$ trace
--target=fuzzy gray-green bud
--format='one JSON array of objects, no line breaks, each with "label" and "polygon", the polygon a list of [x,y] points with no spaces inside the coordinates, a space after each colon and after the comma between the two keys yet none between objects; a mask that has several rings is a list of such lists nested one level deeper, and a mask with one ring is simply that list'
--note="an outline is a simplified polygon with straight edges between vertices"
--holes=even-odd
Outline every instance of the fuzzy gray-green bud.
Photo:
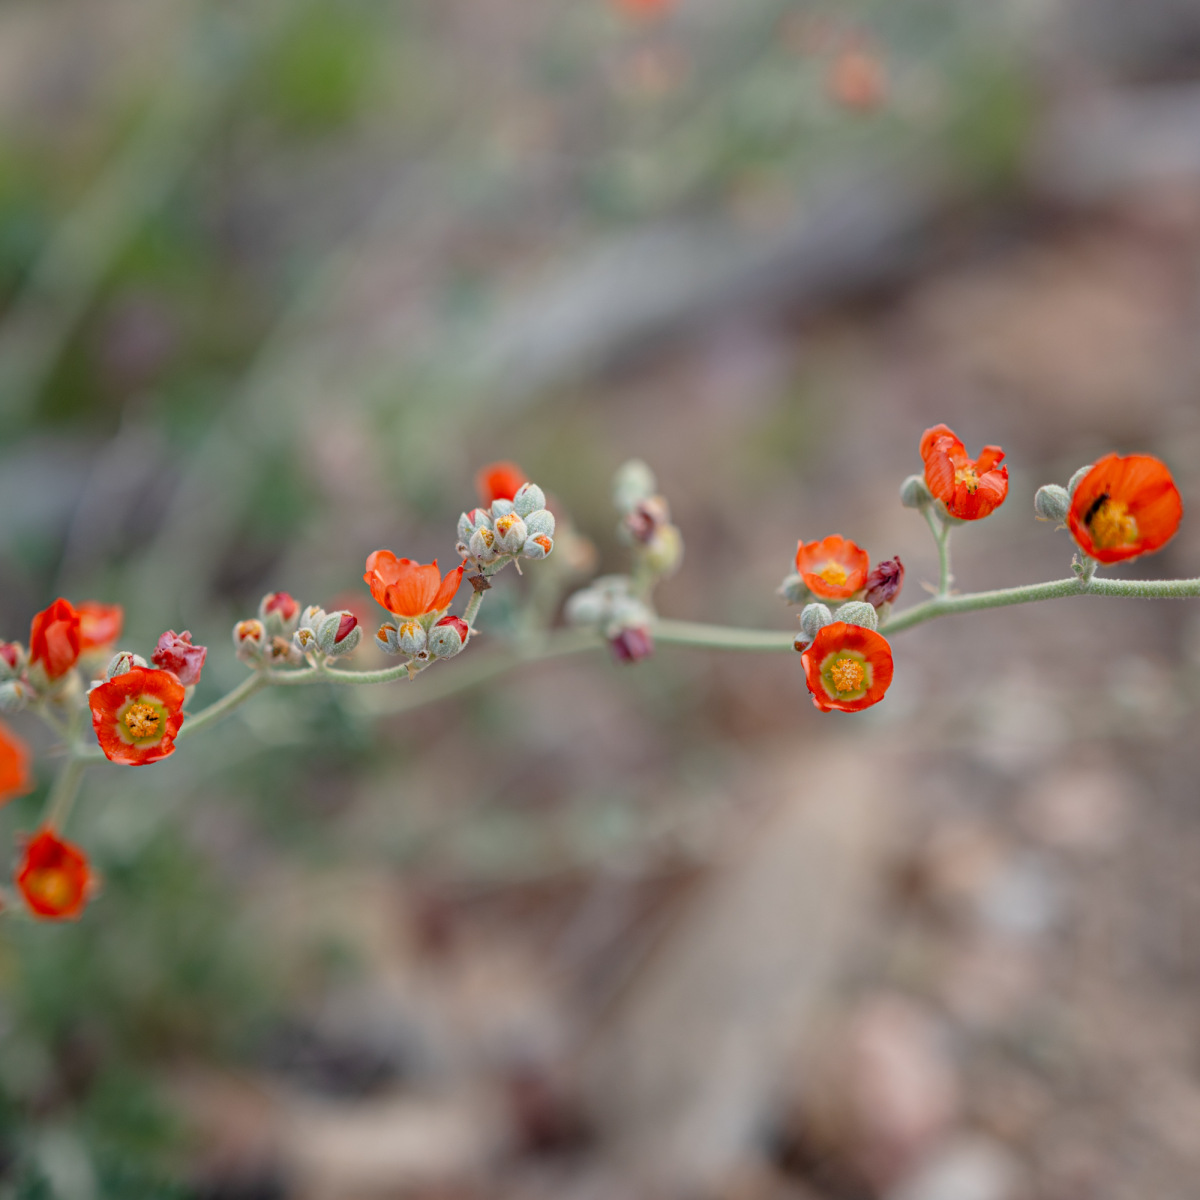
[{"label": "fuzzy gray-green bud", "polygon": [[498,518],[511,514],[516,510],[513,501],[502,498],[498,498],[491,504],[490,514],[494,522]]},{"label": "fuzzy gray-green bud", "polygon": [[532,560],[538,560],[543,559],[549,555],[553,549],[553,540],[549,535],[540,534],[528,538],[524,543],[521,553],[523,557]]},{"label": "fuzzy gray-green bud", "polygon": [[33,698],[34,694],[31,688],[22,680],[10,680],[0,684],[0,711],[9,714],[17,713],[27,705]]},{"label": "fuzzy gray-green bud", "polygon": [[906,507],[920,509],[929,505],[932,501],[933,497],[927,486],[923,476],[914,474],[906,478],[901,485],[900,494],[901,503]]},{"label": "fuzzy gray-green bud", "polygon": [[429,632],[428,647],[430,655],[435,658],[446,658],[455,656],[462,650],[469,635],[469,630],[465,622],[459,617],[449,616],[436,623]]},{"label": "fuzzy gray-green bud", "polygon": [[626,462],[618,469],[614,477],[612,494],[615,507],[622,513],[628,513],[640,502],[657,492],[657,482],[653,473],[646,463],[640,460],[634,459]]},{"label": "fuzzy gray-green bud", "polygon": [[135,667],[147,667],[147,661],[142,657],[126,650],[115,655],[110,661],[106,669],[106,678],[110,680],[119,675],[126,674]]},{"label": "fuzzy gray-green bud", "polygon": [[415,619],[410,619],[401,623],[396,629],[396,641],[399,651],[411,657],[415,657],[425,651],[427,646],[427,633],[421,622]]},{"label": "fuzzy gray-green bud", "polygon": [[804,581],[802,576],[796,573],[787,575],[777,590],[777,594],[781,596],[788,605],[807,604],[811,599],[811,593]]},{"label": "fuzzy gray-green bud", "polygon": [[480,527],[472,533],[467,544],[471,556],[482,562],[488,562],[497,557],[496,536],[492,528]]},{"label": "fuzzy gray-green bud", "polygon": [[805,637],[811,642],[823,627],[831,623],[834,619],[829,609],[824,603],[815,602],[806,605],[801,612],[800,617],[801,628]]},{"label": "fuzzy gray-green bud", "polygon": [[374,637],[375,646],[385,653],[393,656],[401,653],[397,638],[398,631],[395,625],[389,622],[381,625]]},{"label": "fuzzy gray-green bud", "polygon": [[470,540],[472,534],[479,528],[492,529],[492,519],[488,511],[482,508],[477,508],[461,514],[458,522],[457,531],[459,541],[466,543]]},{"label": "fuzzy gray-green bud", "polygon": [[1059,485],[1051,484],[1040,487],[1035,494],[1034,505],[1036,516],[1042,520],[1062,522],[1071,506],[1071,497],[1067,490]]},{"label": "fuzzy gray-green bud", "polygon": [[553,537],[555,533],[556,523],[554,516],[549,510],[542,508],[534,511],[524,517],[527,534],[530,538],[540,535]]},{"label": "fuzzy gray-green bud", "polygon": [[332,612],[324,615],[314,628],[318,648],[324,655],[331,655],[334,650],[334,646],[338,639],[338,632],[343,616],[342,612]]},{"label": "fuzzy gray-green bud", "polygon": [[513,499],[514,510],[519,517],[526,518],[532,513],[545,508],[546,498],[542,489],[534,483],[526,482],[518,490]]},{"label": "fuzzy gray-green bud", "polygon": [[833,614],[833,621],[846,623],[874,630],[878,629],[878,618],[876,610],[872,605],[863,601],[849,601],[840,606]]},{"label": "fuzzy gray-green bud", "polygon": [[1088,464],[1078,469],[1071,477],[1066,488],[1068,496],[1073,498],[1075,491],[1080,483],[1093,468],[1094,464]]}]

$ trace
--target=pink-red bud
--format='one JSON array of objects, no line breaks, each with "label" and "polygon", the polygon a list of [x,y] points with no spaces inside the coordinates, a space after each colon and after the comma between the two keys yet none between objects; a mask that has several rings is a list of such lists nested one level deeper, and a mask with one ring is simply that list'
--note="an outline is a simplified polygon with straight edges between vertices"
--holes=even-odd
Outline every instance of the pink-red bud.
[{"label": "pink-red bud", "polygon": [[453,615],[449,615],[437,621],[435,627],[442,626],[449,626],[454,628],[465,643],[469,635],[469,627],[466,621],[461,617]]},{"label": "pink-red bud", "polygon": [[166,631],[158,640],[152,659],[155,666],[172,672],[186,688],[198,682],[206,658],[207,647],[193,645],[189,630],[177,635],[174,631]]},{"label": "pink-red bud", "polygon": [[277,592],[266,595],[263,600],[262,609],[264,615],[275,613],[285,622],[290,620],[297,614],[299,606],[297,601],[289,594],[285,592]]},{"label": "pink-red bud", "polygon": [[899,595],[903,585],[905,570],[898,556],[892,559],[877,563],[868,575],[865,582],[864,600],[877,609],[884,604],[893,602]]},{"label": "pink-red bud", "polygon": [[16,671],[22,660],[22,648],[18,643],[12,642],[0,643],[0,657],[10,670]]},{"label": "pink-red bud", "polygon": [[358,618],[352,613],[347,611],[343,613],[336,632],[335,642],[341,642],[358,624]]},{"label": "pink-red bud", "polygon": [[650,656],[654,649],[652,637],[648,629],[638,626],[625,627],[608,639],[615,661],[622,663],[635,663]]}]

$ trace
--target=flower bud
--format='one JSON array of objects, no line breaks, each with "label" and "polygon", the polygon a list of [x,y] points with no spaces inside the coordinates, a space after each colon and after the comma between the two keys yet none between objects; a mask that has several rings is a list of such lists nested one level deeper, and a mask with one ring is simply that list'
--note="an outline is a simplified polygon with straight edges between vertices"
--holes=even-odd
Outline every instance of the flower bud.
[{"label": "flower bud", "polygon": [[554,544],[553,539],[545,534],[527,538],[521,552],[526,559],[537,560],[544,559],[552,552]]},{"label": "flower bud", "polygon": [[612,492],[614,506],[623,514],[631,511],[638,502],[646,499],[657,491],[657,482],[653,473],[646,463],[637,459],[627,461],[617,471],[613,479]]},{"label": "flower bud", "polygon": [[660,527],[651,543],[644,548],[641,555],[641,560],[649,570],[658,576],[669,576],[679,568],[683,557],[683,539],[678,527],[669,524]]},{"label": "flower bud", "polygon": [[349,611],[343,610],[334,614],[340,617],[340,622],[336,630],[334,643],[330,653],[334,656],[342,656],[350,654],[358,645],[361,639],[361,630],[356,616]]},{"label": "flower bud", "polygon": [[418,620],[412,619],[404,622],[397,627],[396,639],[399,650],[410,657],[415,657],[425,651],[427,647],[427,634],[423,625]]},{"label": "flower bud", "polygon": [[497,556],[497,550],[495,549],[496,537],[492,529],[487,527],[479,527],[472,533],[467,544],[471,556],[482,562],[489,561]]},{"label": "flower bud", "polygon": [[147,661],[139,655],[126,651],[122,651],[115,655],[108,664],[106,670],[106,679],[110,680],[117,676],[125,674],[137,667],[147,667]]},{"label": "flower bud", "polygon": [[845,623],[876,630],[878,626],[878,616],[875,608],[870,604],[864,601],[849,601],[840,606],[833,614],[833,621]]},{"label": "flower bud", "polygon": [[[352,618],[352,614],[340,611],[323,614],[322,618],[312,629],[316,635],[318,649],[325,655],[333,655],[335,651],[335,646],[339,640],[345,617],[350,617],[356,625],[356,619]],[[348,628],[352,629],[355,625],[351,624]]]},{"label": "flower bud", "polygon": [[310,626],[301,625],[293,635],[293,644],[302,655],[319,650],[319,646],[316,632]]},{"label": "flower bud", "polygon": [[448,615],[437,622],[428,635],[428,647],[430,655],[435,658],[448,658],[458,654],[464,647],[470,635],[470,630],[465,620],[457,616]]},{"label": "flower bud", "polygon": [[471,535],[479,528],[492,528],[492,519],[487,510],[482,508],[475,508],[469,512],[465,512],[460,516],[457,527],[458,539],[464,543],[469,542]]},{"label": "flower bud", "polygon": [[383,623],[377,632],[374,639],[377,648],[390,655],[401,653],[397,638],[397,627],[390,623]]},{"label": "flower bud", "polygon": [[895,601],[902,589],[905,572],[901,559],[897,556],[892,559],[877,563],[866,578],[863,599],[876,610]]},{"label": "flower bud", "polygon": [[553,537],[555,533],[556,523],[554,516],[549,510],[542,508],[534,511],[524,517],[528,537],[542,535]]},{"label": "flower bud", "polygon": [[300,609],[299,603],[287,592],[274,592],[266,594],[261,600],[258,611],[258,617],[262,621],[269,636],[285,636],[290,637],[296,628],[299,619]]},{"label": "flower bud", "polygon": [[[192,645],[190,632],[186,631],[179,635],[167,630],[158,640],[152,659],[155,666],[173,672],[184,687],[193,686],[198,682],[207,654],[206,647]],[[269,627],[269,622],[264,620],[264,625]]]},{"label": "flower bud", "polygon": [[250,619],[236,623],[233,634],[236,655],[242,662],[257,663],[261,659],[265,646],[267,637],[264,623],[257,619]]},{"label": "flower bud", "polygon": [[921,509],[932,503],[933,497],[926,484],[923,476],[914,474],[906,478],[901,486],[900,497],[902,505],[909,508]]},{"label": "flower bud", "polygon": [[544,492],[539,486],[531,482],[525,482],[513,497],[513,504],[515,513],[522,518],[526,518],[533,512],[545,509],[546,499]]},{"label": "flower bud", "polygon": [[785,577],[776,592],[780,596],[790,605],[806,604],[812,599],[812,594],[805,583],[802,576],[796,573],[792,573]]},{"label": "flower bud", "polygon": [[1079,484],[1083,479],[1093,468],[1094,464],[1088,464],[1078,469],[1071,477],[1066,488],[1068,496],[1072,498]]},{"label": "flower bud", "polygon": [[519,553],[527,538],[527,530],[524,521],[515,512],[499,516],[495,522],[495,547],[501,554],[515,554]]},{"label": "flower bud", "polygon": [[645,544],[652,542],[659,530],[670,523],[669,507],[665,497],[655,494],[636,502],[621,522],[620,532],[625,540]]},{"label": "flower bud", "polygon": [[0,712],[11,714],[19,712],[34,698],[35,694],[32,688],[22,680],[16,679],[0,683]]},{"label": "flower bud", "polygon": [[513,501],[502,498],[498,498],[491,504],[490,514],[494,523],[500,517],[513,514],[515,510]]},{"label": "flower bud", "polygon": [[27,658],[25,649],[21,644],[14,642],[0,642],[0,681],[4,681],[18,677],[26,664]]},{"label": "flower bud", "polygon": [[569,597],[564,608],[564,616],[568,623],[577,626],[591,626],[599,624],[606,611],[607,600],[602,590],[594,585],[580,590]]},{"label": "flower bud", "polygon": [[1071,497],[1067,490],[1059,485],[1051,484],[1040,487],[1035,494],[1034,503],[1035,512],[1039,520],[1058,522],[1064,521],[1071,504]]},{"label": "flower bud", "polygon": [[805,606],[800,615],[800,624],[805,637],[811,642],[825,625],[832,623],[833,617],[828,607],[822,603],[814,602]]},{"label": "flower bud", "polygon": [[[294,666],[302,665],[305,659],[298,646],[297,642],[300,632],[299,629],[291,641],[280,635],[272,636],[265,650],[265,656],[273,667],[285,665]],[[311,643],[315,643],[315,634],[310,630],[305,630],[304,633]]]},{"label": "flower bud", "polygon": [[626,626],[609,636],[609,645],[615,661],[622,663],[635,663],[650,656],[654,650],[653,640],[648,628],[644,626]]}]

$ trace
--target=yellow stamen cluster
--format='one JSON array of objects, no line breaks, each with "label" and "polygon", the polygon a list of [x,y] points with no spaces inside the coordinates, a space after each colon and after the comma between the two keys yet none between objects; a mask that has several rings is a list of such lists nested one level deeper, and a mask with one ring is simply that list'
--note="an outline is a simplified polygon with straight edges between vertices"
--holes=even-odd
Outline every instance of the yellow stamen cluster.
[{"label": "yellow stamen cluster", "polygon": [[1137,539],[1137,522],[1128,512],[1127,506],[1121,501],[1104,500],[1091,519],[1089,526],[1092,539],[1096,546],[1105,549],[1132,543]]},{"label": "yellow stamen cluster", "polygon": [[846,657],[837,660],[830,670],[830,677],[837,691],[841,694],[856,692],[862,687],[865,673],[862,664],[854,658]]},{"label": "yellow stamen cluster", "polygon": [[830,585],[840,587],[845,585],[849,576],[847,571],[839,564],[829,561],[818,573],[819,577]]},{"label": "yellow stamen cluster", "polygon": [[123,719],[125,726],[132,737],[139,740],[157,735],[161,722],[160,713],[151,705],[139,702],[131,705],[126,712]]},{"label": "yellow stamen cluster", "polygon": [[966,466],[956,470],[954,478],[956,484],[965,485],[969,493],[973,495],[977,490],[979,483],[979,478],[972,466]]}]

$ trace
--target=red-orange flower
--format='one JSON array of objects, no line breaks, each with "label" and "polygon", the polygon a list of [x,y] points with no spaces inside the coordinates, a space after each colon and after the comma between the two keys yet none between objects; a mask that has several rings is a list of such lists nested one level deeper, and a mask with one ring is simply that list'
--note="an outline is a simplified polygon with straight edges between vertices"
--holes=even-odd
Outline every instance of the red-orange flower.
[{"label": "red-orange flower", "polygon": [[460,566],[442,577],[436,561],[423,565],[406,558],[399,559],[389,550],[377,550],[368,557],[364,577],[374,599],[395,616],[418,618],[428,613],[439,612],[450,605],[460,585],[465,568]]},{"label": "red-orange flower", "polygon": [[66,673],[76,662],[81,651],[80,615],[67,600],[59,598],[48,608],[35,615],[31,624],[30,643],[30,664],[40,664],[49,680],[56,680]]},{"label": "red-orange flower", "polygon": [[127,765],[142,765],[156,762],[174,753],[174,741],[183,722],[184,687],[172,672],[166,670],[135,667],[131,671],[116,676],[92,689],[88,696],[94,728],[102,750],[109,760]]},{"label": "red-orange flower", "polygon": [[476,475],[476,487],[482,503],[489,506],[497,499],[513,500],[517,492],[524,483],[528,481],[528,476],[518,465],[508,460],[485,465]]},{"label": "red-orange flower", "polygon": [[796,557],[796,569],[811,592],[820,597],[832,599],[848,599],[863,588],[869,568],[869,556],[854,543],[835,534],[810,543],[799,542]]},{"label": "red-orange flower", "polygon": [[986,517],[1005,501],[1008,488],[1008,468],[1000,465],[1005,453],[999,446],[985,446],[976,460],[970,459],[961,440],[944,424],[925,430],[920,443],[920,453],[925,466],[925,481],[934,497],[942,501],[950,515],[962,520],[974,520]]},{"label": "red-orange flower", "polygon": [[632,16],[645,18],[659,16],[668,12],[675,5],[675,0],[615,0],[617,7]]},{"label": "red-orange flower", "polygon": [[880,701],[890,685],[893,675],[893,662],[889,644],[881,634],[867,628],[842,622],[834,622],[822,628],[802,654],[807,684],[816,706],[822,711],[857,712]]},{"label": "red-orange flower", "polygon": [[1175,534],[1182,516],[1181,497],[1168,468],[1159,459],[1146,455],[1120,456],[1114,453],[1099,460],[1077,486],[1067,516],[1069,530],[1084,553],[1107,565],[1158,550]]},{"label": "red-orange flower", "polygon": [[80,618],[80,652],[111,646],[119,638],[123,627],[123,608],[118,605],[107,605],[94,601],[86,601],[76,608]]},{"label": "red-orange flower", "polygon": [[8,729],[4,724],[0,722],[0,804],[29,791],[31,786],[30,759],[28,748],[25,743]]},{"label": "red-orange flower", "polygon": [[86,905],[91,888],[91,875],[87,858],[79,848],[58,838],[50,828],[44,828],[36,833],[26,845],[15,880],[30,909],[38,916],[51,919],[70,919],[78,916]]}]

